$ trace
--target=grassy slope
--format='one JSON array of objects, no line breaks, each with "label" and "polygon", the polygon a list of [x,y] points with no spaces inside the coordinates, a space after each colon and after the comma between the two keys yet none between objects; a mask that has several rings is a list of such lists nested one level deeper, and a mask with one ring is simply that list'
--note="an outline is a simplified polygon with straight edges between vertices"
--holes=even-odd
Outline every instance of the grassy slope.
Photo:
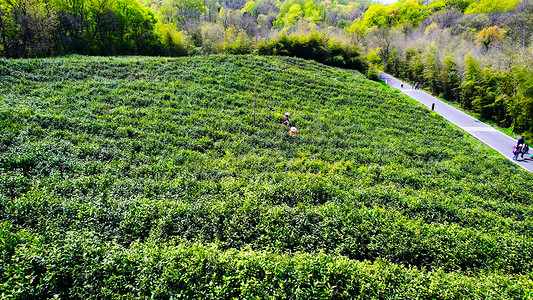
[{"label": "grassy slope", "polygon": [[[195,298],[244,298],[272,296],[293,298],[392,297],[404,298],[503,297],[527,297],[533,288],[531,273],[533,266],[533,177],[406,97],[365,79],[359,74],[297,59],[244,56],[215,56],[173,59],[159,58],[93,58],[73,57],[38,60],[0,60],[0,214],[1,292],[22,297],[111,297],[115,296],[164,298],[179,294]],[[291,137],[281,123],[284,111],[290,111],[299,134]]]}]

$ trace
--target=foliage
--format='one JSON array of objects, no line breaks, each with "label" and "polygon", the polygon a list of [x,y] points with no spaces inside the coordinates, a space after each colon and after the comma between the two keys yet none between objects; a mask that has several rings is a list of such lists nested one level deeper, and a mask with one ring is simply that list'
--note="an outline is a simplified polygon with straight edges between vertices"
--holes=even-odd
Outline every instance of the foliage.
[{"label": "foliage", "polygon": [[204,5],[203,1],[197,0],[163,0],[158,8],[158,16],[161,22],[165,24],[174,24],[180,29],[184,28],[186,22],[191,22],[198,21],[201,15],[206,9]]},{"label": "foliage", "polygon": [[422,5],[416,0],[397,1],[395,4],[385,6],[379,3],[371,5],[364,15],[364,16],[361,20],[354,22],[348,30],[351,32],[357,32],[359,27],[365,28],[380,27],[386,26],[389,27],[406,27],[419,24],[423,20],[430,14],[427,6]]},{"label": "foliage", "polygon": [[312,22],[316,22],[321,20],[321,10],[322,8],[317,5],[314,0],[289,0],[281,3],[280,12],[276,20],[273,24],[276,27],[280,27],[294,25],[299,19],[304,18],[308,19]]},{"label": "foliage", "polygon": [[[136,242],[127,247],[114,243],[104,243],[91,233],[76,235],[70,233],[63,237],[49,234],[51,243],[44,245],[42,240],[23,233],[14,234],[2,228],[0,236],[8,238],[11,245],[17,247],[24,243],[28,248],[16,252],[15,258],[26,263],[17,265],[9,271],[26,274],[35,268],[45,268],[50,271],[45,274],[32,274],[18,282],[10,282],[17,296],[28,298],[45,297],[97,299],[106,298],[149,298],[224,299],[273,299],[282,298],[305,299],[349,299],[388,298],[404,299],[423,298],[489,298],[495,295],[503,299],[526,298],[533,282],[527,274],[509,277],[498,274],[481,275],[475,278],[456,273],[428,272],[414,268],[406,268],[383,260],[359,262],[321,252],[316,254],[298,252],[292,255],[283,254],[247,248],[223,250],[216,245],[185,242]],[[31,281],[36,282],[36,287],[32,288]]]},{"label": "foliage", "polygon": [[303,36],[294,34],[290,36],[283,34],[276,39],[273,39],[267,43],[262,43],[258,45],[257,52],[262,55],[273,55],[290,56],[314,60],[318,62],[334,66],[353,69],[365,73],[368,67],[366,61],[361,58],[359,53],[359,49],[351,45],[341,43],[317,32],[313,31],[308,36]]},{"label": "foliage", "polygon": [[161,41],[161,45],[163,49],[163,53],[168,56],[182,56],[188,54],[188,46],[182,31],[179,31],[174,28],[173,24],[156,23],[156,33]]},{"label": "foliage", "polygon": [[519,0],[480,0],[472,2],[466,9],[465,12],[466,14],[479,13],[491,13],[499,11],[505,11],[513,9],[517,6]]},{"label": "foliage", "polygon": [[247,12],[248,13],[253,16],[257,15],[256,14],[257,5],[255,1],[251,0],[253,1],[247,1],[244,7],[241,11],[243,13]]},{"label": "foliage", "polygon": [[227,29],[224,37],[224,41],[223,48],[224,52],[232,54],[243,54],[250,53],[252,49],[251,46],[251,42],[246,33],[243,29],[238,31],[232,26]]},{"label": "foliage", "polygon": [[154,30],[155,19],[152,13],[148,10],[137,0],[83,1],[78,0],[74,1],[55,0],[51,1],[31,0],[13,1],[1,0],[0,5],[0,54],[5,57],[49,56],[73,52],[77,53],[103,55],[126,54],[151,54],[154,46],[158,46]]},{"label": "foliage", "polygon": [[475,0],[444,0],[444,6],[448,9],[457,9],[463,12],[471,5],[477,1]]},{"label": "foliage", "polygon": [[389,16],[387,7],[383,5],[379,4],[375,4],[370,7],[366,12],[362,21],[363,23],[366,27],[381,26],[388,25],[390,24],[388,16]]},{"label": "foliage", "polygon": [[504,39],[505,31],[506,30],[503,30],[497,26],[492,26],[494,27],[485,28],[479,32],[476,36],[476,42],[480,44],[482,44],[485,49],[488,49],[491,44],[498,43],[502,43]]},{"label": "foliage", "polygon": [[[247,298],[333,299],[374,298],[528,298],[533,288],[532,176],[405,96],[364,78],[361,74],[295,58],[221,55],[183,58],[95,57],[70,56],[50,59],[0,60],[0,294],[6,298],[195,298],[210,299]],[[294,137],[280,123],[286,110],[291,113],[291,123],[299,129]],[[531,89],[523,88],[521,95],[528,96]]]}]

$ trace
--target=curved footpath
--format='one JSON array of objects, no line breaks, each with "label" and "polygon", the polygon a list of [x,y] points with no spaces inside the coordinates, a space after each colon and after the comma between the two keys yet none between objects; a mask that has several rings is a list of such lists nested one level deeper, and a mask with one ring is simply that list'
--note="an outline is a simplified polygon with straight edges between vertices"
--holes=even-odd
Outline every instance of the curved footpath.
[{"label": "curved footpath", "polygon": [[415,90],[408,84],[404,82],[404,88],[400,87],[403,82],[383,72],[380,77],[383,80],[389,85],[400,90],[405,94],[427,106],[430,110],[434,103],[434,111],[461,128],[468,133],[486,144],[498,152],[505,157],[516,163],[528,171],[533,171],[533,160],[529,159],[532,154],[525,154],[523,159],[513,160],[512,155],[512,149],[516,144],[516,140],[486,124],[476,119],[421,90]]}]

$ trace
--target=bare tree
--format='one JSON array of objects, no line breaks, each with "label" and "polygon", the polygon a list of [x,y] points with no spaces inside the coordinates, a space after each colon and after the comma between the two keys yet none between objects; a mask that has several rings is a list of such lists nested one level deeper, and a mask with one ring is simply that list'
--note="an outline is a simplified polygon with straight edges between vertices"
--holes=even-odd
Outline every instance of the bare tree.
[{"label": "bare tree", "polygon": [[506,22],[504,23],[509,35],[517,40],[521,46],[523,48],[527,47],[530,41],[533,34],[533,5],[530,0],[524,0],[518,4],[516,8],[512,12],[507,14],[506,18]]},{"label": "bare tree", "polygon": [[452,9],[448,9],[440,11],[436,13],[426,20],[425,19],[424,24],[430,24],[434,22],[434,23],[438,24],[440,28],[448,28],[456,24],[461,19],[463,15],[462,14],[459,10],[455,8],[450,8]]}]

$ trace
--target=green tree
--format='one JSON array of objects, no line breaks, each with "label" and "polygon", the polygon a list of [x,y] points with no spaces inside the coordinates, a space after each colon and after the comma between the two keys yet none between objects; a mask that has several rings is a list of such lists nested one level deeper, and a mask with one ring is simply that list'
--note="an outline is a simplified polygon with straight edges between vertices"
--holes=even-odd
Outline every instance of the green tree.
[{"label": "green tree", "polygon": [[287,0],[289,1],[282,2],[279,6],[280,11],[276,19],[273,24],[275,28],[288,27],[295,25],[298,20],[305,18],[314,23],[319,22],[322,18],[322,13],[323,7],[318,5],[312,0]]},{"label": "green tree", "polygon": [[57,19],[55,14],[47,8],[47,2],[42,0],[0,0],[0,53],[6,57],[48,56],[53,54],[57,44],[54,33],[56,27]]},{"label": "green tree", "polygon": [[248,1],[245,5],[243,9],[241,9],[242,14],[243,13],[248,12],[250,15],[255,16],[256,14],[256,9],[257,5],[255,1],[251,0],[253,1]]},{"label": "green tree", "polygon": [[517,79],[517,89],[515,101],[512,107],[515,118],[514,119],[513,125],[515,132],[528,132],[531,136],[533,133],[533,112],[533,70],[519,66],[515,72]]},{"label": "green tree", "polygon": [[375,26],[382,26],[389,25],[389,18],[388,9],[384,5],[380,4],[374,4],[366,11],[362,20],[363,25],[368,28]]},{"label": "green tree", "polygon": [[445,6],[448,9],[456,8],[462,12],[464,12],[470,5],[476,1],[477,0],[444,0]]},{"label": "green tree", "polygon": [[498,83],[499,78],[498,74],[488,67],[487,69],[482,70],[475,88],[476,90],[474,97],[472,99],[472,108],[479,113],[482,118],[491,120],[500,121],[505,114],[503,102],[497,100],[499,94]]},{"label": "green tree", "polygon": [[472,2],[466,9],[464,12],[467,14],[482,13],[491,13],[499,11],[506,11],[514,8],[517,6],[518,0],[480,0],[479,2],[477,1]]},{"label": "green tree", "polygon": [[468,109],[472,108],[472,102],[478,95],[479,88],[480,84],[481,75],[481,71],[478,61],[470,55],[468,55],[465,60],[466,70],[464,74],[464,79],[461,85],[461,103],[464,107]]},{"label": "green tree", "polygon": [[444,98],[450,101],[457,102],[460,100],[460,88],[461,80],[457,65],[451,54],[448,54],[445,58],[443,62],[444,68],[441,70],[440,81],[442,85],[442,93]]},{"label": "green tree", "polygon": [[423,78],[424,66],[421,53],[415,49],[411,48],[408,48],[405,54],[408,67],[407,66],[409,77],[408,75],[408,79],[415,81],[422,81]]},{"label": "green tree", "polygon": [[360,22],[361,22],[363,26],[368,28],[376,26],[403,27],[417,24],[431,14],[427,6],[421,5],[417,0],[407,0],[398,2],[392,5],[385,6],[379,3],[373,5],[365,12],[364,16]]},{"label": "green tree", "polygon": [[178,27],[176,28],[182,29],[186,26],[188,22],[195,22],[199,21],[201,14],[205,12],[206,8],[202,0],[164,0],[159,10],[158,14],[158,18],[162,22],[167,24],[171,23]]},{"label": "green tree", "polygon": [[240,31],[233,26],[229,26],[226,30],[224,38],[224,42],[222,46],[223,47],[222,51],[232,54],[245,54],[251,52],[251,40],[247,35],[245,30],[240,29]]},{"label": "green tree", "polygon": [[416,25],[426,18],[430,15],[430,13],[427,6],[421,5],[419,1],[413,0],[408,0],[404,1],[400,1],[395,4],[398,8],[400,19],[399,21],[401,25],[411,24]]},{"label": "green tree", "polygon": [[161,42],[163,47],[163,51],[165,55],[173,55],[171,56],[180,55],[187,55],[187,46],[183,32],[183,31],[177,31],[173,24],[164,24],[160,22],[156,24],[156,32]]},{"label": "green tree", "polygon": [[440,76],[442,67],[440,61],[438,57],[438,52],[436,46],[432,43],[428,48],[426,52],[424,63],[423,82],[428,85],[432,93],[439,95],[442,91],[442,82]]}]

